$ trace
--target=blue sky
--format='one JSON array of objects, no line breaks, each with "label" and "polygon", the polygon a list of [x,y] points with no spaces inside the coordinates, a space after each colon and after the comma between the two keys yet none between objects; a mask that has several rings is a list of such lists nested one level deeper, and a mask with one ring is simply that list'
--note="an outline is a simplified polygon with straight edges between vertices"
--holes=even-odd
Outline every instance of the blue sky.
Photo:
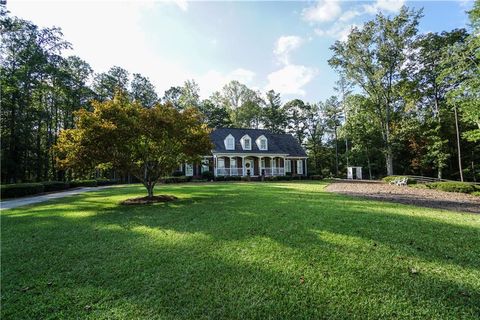
[{"label": "blue sky", "polygon": [[334,93],[333,87],[338,75],[328,66],[327,60],[332,56],[329,48],[334,41],[344,39],[352,25],[361,25],[380,11],[389,15],[395,14],[403,4],[416,8],[424,8],[424,15],[420,27],[421,32],[449,30],[466,26],[468,21],[465,11],[472,7],[472,1],[395,1],[387,0],[365,1],[225,2],[172,1],[168,2],[146,1],[30,1],[10,0],[7,6],[12,13],[42,26],[57,26],[62,28],[66,39],[72,43],[73,51],[67,53],[78,55],[89,63],[96,72],[102,72],[114,65],[122,66],[132,73],[140,73],[150,78],[160,95],[172,85],[181,85],[186,79],[194,79],[200,86],[203,99],[232,79],[236,79],[252,88],[262,91],[273,89],[281,93],[284,101],[296,98],[311,102],[325,99]]}]

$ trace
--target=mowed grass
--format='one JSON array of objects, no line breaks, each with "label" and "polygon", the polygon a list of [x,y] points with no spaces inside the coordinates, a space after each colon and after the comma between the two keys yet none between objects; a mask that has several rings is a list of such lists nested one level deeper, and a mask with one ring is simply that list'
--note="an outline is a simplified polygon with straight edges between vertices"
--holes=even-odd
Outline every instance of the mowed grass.
[{"label": "mowed grass", "polygon": [[1,212],[1,308],[2,319],[270,319],[478,319],[480,315],[480,216],[351,198],[324,192],[325,183],[215,183],[159,186],[155,193],[171,194],[180,198],[177,202],[144,206],[119,206],[119,201],[146,194],[142,186],[126,186],[88,193],[33,206]]}]

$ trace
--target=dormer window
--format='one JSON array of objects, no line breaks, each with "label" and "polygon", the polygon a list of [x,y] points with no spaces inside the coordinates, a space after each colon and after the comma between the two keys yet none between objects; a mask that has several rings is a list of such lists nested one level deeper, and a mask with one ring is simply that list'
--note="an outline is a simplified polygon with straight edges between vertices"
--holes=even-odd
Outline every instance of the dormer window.
[{"label": "dormer window", "polygon": [[225,139],[224,141],[225,145],[225,149],[228,150],[235,150],[235,139],[230,133]]},{"label": "dormer window", "polygon": [[257,145],[259,149],[260,150],[264,150],[262,151],[268,150],[268,145],[267,138],[263,135],[256,140]]},{"label": "dormer window", "polygon": [[243,150],[251,150],[251,140],[250,136],[246,135],[242,137],[241,142]]}]

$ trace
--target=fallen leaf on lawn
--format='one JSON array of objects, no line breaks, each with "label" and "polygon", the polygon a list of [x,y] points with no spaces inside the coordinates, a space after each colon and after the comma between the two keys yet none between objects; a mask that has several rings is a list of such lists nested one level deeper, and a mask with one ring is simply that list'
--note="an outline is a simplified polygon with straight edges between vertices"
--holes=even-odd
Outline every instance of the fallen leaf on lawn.
[{"label": "fallen leaf on lawn", "polygon": [[92,307],[89,305],[87,305],[83,308],[87,311],[90,311]]},{"label": "fallen leaf on lawn", "polygon": [[300,283],[303,284],[304,282],[305,281],[303,275],[300,279]]},{"label": "fallen leaf on lawn", "polygon": [[419,271],[417,269],[413,268],[411,268],[410,271],[411,274],[415,275],[419,274]]}]

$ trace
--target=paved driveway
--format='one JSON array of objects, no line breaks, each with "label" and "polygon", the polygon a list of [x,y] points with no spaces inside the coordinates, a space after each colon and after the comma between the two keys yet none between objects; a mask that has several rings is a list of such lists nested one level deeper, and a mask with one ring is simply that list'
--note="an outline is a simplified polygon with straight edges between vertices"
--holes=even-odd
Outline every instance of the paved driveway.
[{"label": "paved driveway", "polygon": [[48,201],[48,200],[61,198],[70,196],[86,192],[99,190],[112,187],[114,186],[102,186],[100,187],[88,187],[78,188],[70,190],[58,192],[39,195],[27,197],[18,198],[18,199],[5,200],[0,202],[0,210],[5,210],[27,205]]}]

